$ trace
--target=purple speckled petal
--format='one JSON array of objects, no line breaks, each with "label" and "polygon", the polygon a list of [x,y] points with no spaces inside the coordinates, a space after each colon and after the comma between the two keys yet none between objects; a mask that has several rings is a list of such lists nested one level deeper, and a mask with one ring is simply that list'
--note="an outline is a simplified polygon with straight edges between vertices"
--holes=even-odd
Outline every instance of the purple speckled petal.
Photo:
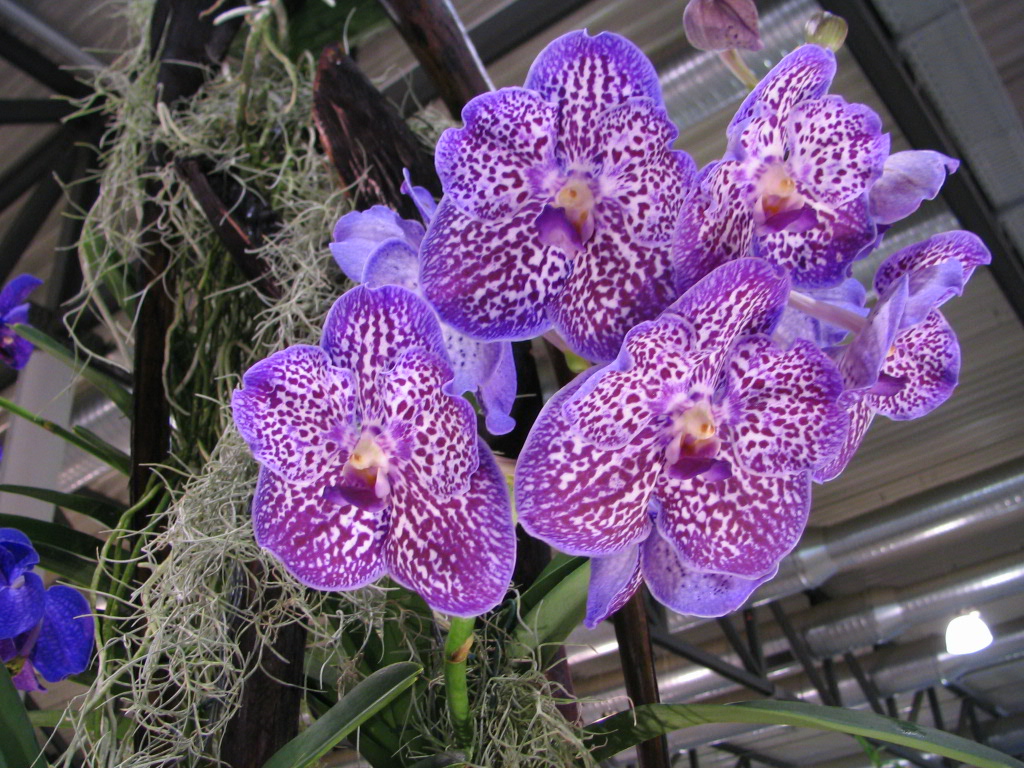
[{"label": "purple speckled petal", "polygon": [[908,284],[908,297],[899,328],[904,329],[923,321],[929,313],[953,296],[962,294],[964,283],[964,271],[959,262],[954,259],[936,264],[915,269],[907,274]]},{"label": "purple speckled petal", "polygon": [[642,546],[640,561],[643,577],[654,597],[669,608],[681,614],[703,617],[720,617],[740,608],[756,588],[776,575],[778,569],[777,565],[762,576],[749,579],[733,575],[698,570],[681,559],[675,549],[656,532]]},{"label": "purple speckled petal", "polygon": [[[952,231],[932,236],[926,240],[903,249],[889,256],[879,267],[874,280],[875,289],[880,294],[884,293],[890,284],[903,275],[951,261],[959,262],[963,269],[962,285],[966,283],[976,267],[990,263],[992,255],[984,244],[975,234],[965,231]],[[951,290],[936,298],[936,307],[958,294],[960,290]]]},{"label": "purple speckled petal", "polygon": [[437,204],[432,194],[425,188],[413,185],[410,172],[407,168],[403,168],[403,182],[400,188],[400,191],[410,197],[420,214],[424,225],[428,225],[432,219],[436,210]]},{"label": "purple speckled petal", "polygon": [[839,96],[830,96],[818,100],[806,101],[794,107],[787,119],[787,131],[792,149],[789,166],[799,186],[806,186],[814,200],[836,208],[864,194],[872,183],[881,176],[883,163],[889,152],[889,136],[881,133],[881,121],[877,114],[865,105],[848,103]]},{"label": "purple speckled petal", "polygon": [[446,198],[474,217],[493,221],[513,215],[536,195],[536,183],[545,172],[558,170],[554,157],[556,108],[536,93],[520,88],[505,88],[474,97],[463,109],[464,128],[446,130],[438,141],[435,160]]},{"label": "purple speckled petal", "polygon": [[599,222],[594,236],[577,256],[552,309],[552,319],[555,327],[573,350],[586,359],[599,362],[610,361],[616,357],[626,333],[639,323],[656,317],[676,297],[669,246],[645,246],[633,240],[622,219],[622,211],[613,203],[605,202],[598,207]]},{"label": "purple speckled petal", "polygon": [[11,310],[25,303],[28,297],[36,288],[42,284],[42,280],[28,274],[23,274],[14,278],[0,290],[0,321],[13,322],[8,318]]},{"label": "purple speckled petal", "polygon": [[866,198],[861,197],[833,210],[818,209],[818,224],[803,232],[783,231],[755,238],[754,249],[756,255],[782,267],[790,272],[794,288],[819,288],[837,285],[849,277],[850,264],[876,243],[876,226],[869,214]]},{"label": "purple speckled petal", "polygon": [[[20,370],[24,368],[34,350],[34,346],[28,341],[20,336],[6,323],[0,323],[0,360],[15,370]],[[8,312],[8,320],[11,324],[27,322],[27,311],[28,305],[22,305]],[[20,312],[21,307],[25,308],[25,312]],[[24,313],[24,317],[17,316]]]},{"label": "purple speckled petal", "polygon": [[367,210],[350,212],[340,218],[334,229],[330,250],[335,260],[348,278],[354,282],[362,282],[366,259],[385,240],[396,238],[406,241],[415,251],[423,237],[424,229],[420,223],[403,219],[394,211],[387,207],[377,205]]},{"label": "purple speckled petal", "polygon": [[[820,348],[827,348],[840,344],[849,334],[848,330],[830,324],[787,306],[780,321],[773,334],[773,339],[783,347],[787,347],[794,341],[799,338],[811,341]],[[829,288],[808,290],[804,293],[814,300],[827,303],[864,317],[869,312],[864,306],[866,298],[866,291],[862,283],[853,277],[838,285]]]},{"label": "purple speckled petal", "polygon": [[563,405],[564,415],[574,432],[597,447],[606,450],[620,449],[630,442],[660,413],[659,405],[665,385],[679,382],[688,378],[687,358],[700,354],[694,344],[695,334],[688,321],[678,316],[664,315],[656,320],[643,323],[630,331],[616,360],[587,380]]},{"label": "purple speckled petal", "polygon": [[354,287],[335,302],[326,319],[321,344],[337,367],[353,371],[358,388],[358,402],[363,419],[372,419],[383,411],[377,388],[379,375],[392,367],[398,356],[407,350],[422,349],[434,352],[443,358],[446,354],[440,325],[430,306],[419,296],[402,287],[389,285],[374,289],[363,286]]},{"label": "purple speckled petal", "polygon": [[516,505],[520,523],[532,535],[570,554],[601,556],[615,554],[647,536],[651,529],[650,519],[646,512],[651,493],[661,467],[663,450],[659,447],[656,433],[644,431],[625,447],[612,451],[604,451],[586,442],[572,431],[564,415],[563,405],[593,373],[592,368],[559,392],[546,404],[529,435],[517,463],[515,482]]},{"label": "purple speckled petal", "polygon": [[325,498],[323,484],[301,485],[287,481],[265,468],[261,468],[252,508],[256,542],[274,554],[301,583],[320,590],[347,590],[363,586],[375,580],[384,572],[383,543],[387,530],[387,509],[375,512],[369,512],[354,506],[337,504]]},{"label": "purple speckled petal", "polygon": [[93,620],[88,602],[80,592],[68,586],[54,585],[46,591],[45,608],[40,631],[31,655],[33,665],[48,682],[56,682],[86,669],[92,652],[93,644]]},{"label": "purple speckled petal", "polygon": [[894,420],[909,420],[924,416],[945,401],[952,394],[958,379],[960,363],[960,350],[955,334],[940,312],[935,310],[922,322],[899,333],[882,368],[882,373],[902,383],[898,392],[886,396],[868,395],[868,402],[878,412]]},{"label": "purple speckled petal", "polygon": [[[760,577],[772,572],[779,560],[795,546],[806,524],[810,506],[810,473],[776,477],[756,475],[739,469],[729,478],[707,483],[701,476],[686,480],[675,480],[664,474],[659,480],[655,492],[662,505],[662,512],[656,521],[660,532],[677,550],[682,558],[698,570],[730,574],[750,579]],[[735,469],[739,462],[732,460]]]},{"label": "purple speckled petal", "polygon": [[846,388],[850,390],[864,390],[876,385],[883,364],[900,329],[908,294],[908,280],[904,278],[891,286],[871,310],[862,329],[855,334],[850,344],[843,348],[838,359],[838,365]]},{"label": "purple speckled petal", "polygon": [[383,551],[389,572],[396,581],[420,594],[433,609],[460,616],[478,615],[492,608],[503,599],[510,581],[514,564],[516,544],[506,482],[487,446],[481,440],[478,447],[480,462],[464,493],[442,500],[422,485],[407,481],[407,474],[394,489],[391,528]]},{"label": "purple speckled petal", "polygon": [[670,306],[665,312],[681,316],[689,321],[697,333],[696,346],[715,357],[723,357],[736,338],[743,335],[770,334],[781,316],[789,293],[789,279],[784,271],[761,259],[743,258],[724,264],[706,276]]},{"label": "purple speckled petal", "polygon": [[727,129],[729,137],[742,128],[742,124],[757,113],[785,116],[796,105],[805,100],[819,98],[827,92],[836,71],[835,55],[830,50],[814,45],[804,45],[789,54],[773,68],[745,99]]},{"label": "purple speckled petal", "polygon": [[538,56],[530,68],[524,87],[539,92],[544,99],[558,105],[560,154],[570,160],[588,160],[596,148],[594,140],[597,122],[602,113],[633,98],[645,97],[662,106],[662,100],[659,79],[653,66],[641,50],[628,40],[616,34],[604,32],[592,37],[582,30],[566,34],[551,42]]},{"label": "purple speckled petal", "polygon": [[936,198],[948,174],[955,172],[959,166],[959,161],[932,150],[910,150],[892,154],[885,161],[882,175],[870,190],[870,200],[872,215],[881,224],[891,224],[908,216],[918,209],[923,200]]},{"label": "purple speckled petal", "polygon": [[443,325],[445,343],[455,377],[451,386],[453,393],[475,392],[486,418],[486,429],[493,435],[505,434],[514,427],[515,421],[509,416],[517,393],[517,382],[515,366],[511,345],[507,342],[489,342],[476,340]]},{"label": "purple speckled petal", "polygon": [[418,284],[419,262],[417,250],[401,239],[393,238],[381,243],[369,256],[366,261],[361,282],[371,288],[376,288],[386,285],[397,285],[418,293]]},{"label": "purple speckled petal", "polygon": [[740,163],[723,161],[710,165],[701,172],[698,181],[699,188],[690,195],[683,205],[673,251],[673,261],[677,292],[681,294],[724,261],[750,256],[754,229],[752,210],[754,203],[754,188],[746,170]]},{"label": "purple speckled petal", "polygon": [[385,417],[390,422],[397,421],[408,425],[412,428],[408,435],[408,454],[391,457],[397,466],[397,482],[413,482],[440,501],[464,491],[479,462],[476,433],[476,416],[471,404],[461,397],[447,393],[446,385],[453,377],[447,360],[433,352],[421,349],[408,351],[399,356],[392,369],[382,374],[381,393],[385,402]]},{"label": "purple speckled petal", "polygon": [[830,358],[808,341],[798,341],[785,353],[765,336],[754,336],[739,341],[730,355],[725,397],[729,414],[725,427],[736,458],[747,471],[760,475],[793,475],[829,460],[839,449],[845,439],[848,428],[848,415],[836,402],[843,390],[842,378]]},{"label": "purple speckled petal", "polygon": [[446,197],[442,199],[421,250],[421,284],[424,294],[446,323],[474,338],[513,340],[531,338],[551,327],[543,306],[560,288],[568,271],[567,254],[559,248],[540,244],[536,222],[544,207],[530,204],[515,216],[503,222],[491,223],[477,220],[464,213]]},{"label": "purple speckled petal", "polygon": [[300,345],[285,349],[256,364],[245,373],[242,388],[233,392],[232,403],[235,422],[257,461],[295,482],[311,482],[345,461],[355,439],[352,425],[356,417],[356,385],[352,373],[332,366],[326,353],[318,347]]},{"label": "purple speckled petal", "polygon": [[634,99],[601,115],[598,122],[599,142],[602,148],[602,182],[606,188],[602,198],[616,201],[623,211],[634,239],[644,244],[665,244],[672,238],[683,199],[692,183],[695,172],[694,162],[686,153],[669,149],[678,132],[663,108],[646,99]]},{"label": "purple speckled petal", "polygon": [[14,583],[21,582],[18,586],[0,585],[0,637],[13,637],[34,627],[42,617],[44,606],[44,586],[40,577],[35,572],[25,572],[10,581]]},{"label": "purple speckled petal", "polygon": [[636,593],[642,582],[639,559],[639,545],[633,545],[616,555],[592,558],[584,625],[589,629],[593,629],[601,622],[616,612]]},{"label": "purple speckled petal", "polygon": [[848,399],[848,412],[850,416],[850,427],[843,445],[834,457],[814,470],[813,479],[817,482],[822,483],[835,478],[844,470],[860,445],[869,428],[875,413],[874,409],[869,405],[865,396],[861,395],[856,395]]}]

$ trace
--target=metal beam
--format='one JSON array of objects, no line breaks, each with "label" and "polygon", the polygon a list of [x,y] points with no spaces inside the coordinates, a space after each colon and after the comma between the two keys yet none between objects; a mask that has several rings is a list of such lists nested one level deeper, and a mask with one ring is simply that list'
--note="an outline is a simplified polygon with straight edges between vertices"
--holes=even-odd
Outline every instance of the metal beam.
[{"label": "metal beam", "polygon": [[37,143],[0,177],[0,212],[2,212],[54,168],[60,157],[69,150],[71,139],[71,129],[65,126],[47,135]]},{"label": "metal beam", "polygon": [[776,692],[776,686],[769,680],[753,674],[742,668],[726,662],[717,656],[660,630],[651,630],[651,639],[653,643],[695,663],[703,666],[726,678],[742,685],[766,696],[774,696]]},{"label": "metal beam", "polygon": [[0,99],[0,125],[48,123],[58,122],[72,113],[73,109],[72,105],[63,101],[52,99]]},{"label": "metal beam", "polygon": [[66,96],[80,98],[91,94],[91,89],[63,70],[48,58],[2,27],[0,27],[0,55],[20,70],[51,90]]}]

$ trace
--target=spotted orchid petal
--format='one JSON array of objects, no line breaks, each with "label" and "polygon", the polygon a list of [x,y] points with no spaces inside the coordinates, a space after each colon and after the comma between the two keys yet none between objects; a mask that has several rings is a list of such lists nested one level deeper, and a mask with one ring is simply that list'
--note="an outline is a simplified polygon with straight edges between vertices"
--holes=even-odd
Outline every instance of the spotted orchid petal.
[{"label": "spotted orchid petal", "polygon": [[332,365],[326,352],[320,348],[300,345],[278,352],[250,368],[243,378],[243,388],[233,393],[232,406],[236,424],[258,462],[293,482],[312,482],[346,459],[356,440],[353,423],[357,393],[353,372]]},{"label": "spotted orchid petal", "polygon": [[810,342],[800,340],[784,352],[765,336],[751,336],[740,340],[731,351],[723,401],[729,415],[723,424],[735,458],[745,471],[762,476],[788,476],[803,472],[829,460],[842,445],[848,429],[848,415],[837,403],[844,386],[839,372],[828,357]]},{"label": "spotted orchid petal", "polygon": [[742,335],[770,334],[781,317],[789,292],[789,279],[784,271],[762,259],[746,258],[727,263],[710,273],[666,309],[666,314],[677,315],[687,320],[696,331],[696,346],[722,357],[731,346],[735,338]]},{"label": "spotted orchid petal", "polygon": [[908,295],[908,281],[905,277],[892,285],[871,310],[863,327],[839,355],[838,364],[846,388],[853,391],[869,389],[876,384],[883,364],[901,326]]},{"label": "spotted orchid petal", "polygon": [[753,246],[754,254],[786,268],[791,274],[794,288],[819,288],[837,285],[849,277],[851,263],[864,255],[875,244],[877,237],[875,223],[870,216],[865,198],[858,198],[834,210],[818,209],[818,219],[815,225],[802,232],[782,231],[756,238]]},{"label": "spotted orchid petal", "polygon": [[695,344],[696,334],[689,322],[681,317],[666,314],[656,320],[641,324],[628,333],[616,360],[586,380],[563,405],[564,415],[574,432],[595,446],[604,450],[620,449],[634,439],[659,414],[658,407],[666,381],[687,380],[693,376],[693,368],[702,358]]},{"label": "spotted orchid petal", "polygon": [[[730,477],[709,482],[700,476],[685,480],[677,480],[664,473],[659,479],[656,493],[663,506],[656,522],[660,533],[696,570],[729,574],[748,579],[760,578],[772,572],[779,560],[795,546],[806,525],[810,504],[810,472],[781,476],[764,476],[736,470]],[[726,452],[726,457],[735,466],[739,466],[738,458]]]},{"label": "spotted orchid petal", "polygon": [[324,590],[348,590],[367,585],[384,573],[383,543],[387,530],[388,510],[369,511],[349,504],[341,504],[327,499],[322,485],[291,483],[265,467],[260,472],[252,509],[254,530],[257,543],[274,554],[295,578],[307,586]]},{"label": "spotted orchid petal", "polygon": [[421,282],[424,294],[444,321],[460,332],[481,340],[515,340],[531,338],[551,327],[544,307],[559,292],[569,271],[563,250],[543,244],[537,236],[536,222],[544,207],[536,202],[528,204],[514,216],[493,227],[462,212],[447,196],[440,203],[421,250]]},{"label": "spotted orchid petal", "polygon": [[564,35],[551,42],[536,58],[526,78],[524,88],[538,92],[545,101],[558,104],[558,124],[559,146],[566,157],[572,160],[584,159],[592,153],[599,118],[605,111],[633,98],[648,98],[658,105],[663,105],[659,79],[653,66],[640,49],[624,38],[613,33],[603,32],[593,37],[581,30]]},{"label": "spotted orchid petal", "polygon": [[654,597],[666,606],[679,613],[702,617],[719,617],[739,609],[758,586],[774,577],[779,569],[777,565],[763,575],[753,578],[745,578],[735,575],[697,570],[682,559],[676,550],[656,530],[641,547],[640,566],[644,580]]},{"label": "spotted orchid petal", "polygon": [[875,411],[895,420],[908,420],[918,418],[935,409],[952,394],[958,379],[960,363],[960,350],[955,334],[940,312],[934,310],[924,321],[899,333],[896,337],[881,370],[882,376],[901,385],[895,391],[882,395],[869,394],[868,401]]},{"label": "spotted orchid petal", "polygon": [[93,620],[88,602],[80,592],[68,586],[56,585],[50,587],[46,592],[44,611],[38,635],[31,656],[33,665],[48,682],[56,682],[86,669],[91,655],[93,644]]},{"label": "spotted orchid petal", "polygon": [[658,447],[655,433],[644,431],[630,444],[618,450],[601,450],[573,432],[562,407],[597,370],[590,369],[548,401],[533,427],[517,462],[515,492],[519,521],[530,534],[570,554],[601,556],[616,554],[646,537],[652,526],[646,510],[660,467],[662,449]]},{"label": "spotted orchid petal", "polygon": [[632,545],[619,554],[592,558],[586,610],[584,625],[592,630],[601,622],[616,612],[636,593],[642,582],[639,557],[640,545]]},{"label": "spotted orchid petal", "polygon": [[[551,315],[555,328],[573,351],[585,359],[602,362],[614,359],[626,333],[638,323],[654,318],[675,298],[671,268],[671,255],[668,247],[647,247],[629,243],[627,229],[616,225],[600,227],[586,250],[578,256],[558,295],[554,300]],[[606,220],[621,221],[618,211],[605,210]]]},{"label": "spotted orchid petal", "polygon": [[483,441],[478,445],[479,465],[464,492],[441,501],[415,474],[403,475],[403,481],[395,486],[394,504],[407,512],[394,519],[384,549],[387,570],[397,582],[418,592],[433,609],[459,616],[472,616],[490,610],[503,599],[511,579],[515,556],[515,533],[509,510],[508,490],[504,477]]},{"label": "spotted orchid petal", "polygon": [[845,469],[863,440],[874,418],[875,410],[869,403],[863,393],[854,393],[845,400],[850,418],[850,428],[841,448],[830,460],[814,469],[813,478],[816,482],[823,483],[835,478]]},{"label": "spotted orchid petal", "polygon": [[501,219],[517,213],[533,196],[532,187],[541,182],[543,175],[558,171],[554,154],[556,109],[537,92],[520,88],[507,88],[474,97],[462,111],[465,128],[445,130],[437,144],[435,159],[446,197],[466,213],[483,220]]},{"label": "spotted orchid petal", "polygon": [[932,200],[937,196],[948,174],[954,173],[959,166],[959,162],[940,153],[929,150],[910,150],[892,154],[885,161],[882,175],[870,190],[871,213],[878,223],[888,225],[905,218],[915,212],[924,199]]},{"label": "spotted orchid petal", "polygon": [[891,284],[904,274],[908,275],[950,262],[959,264],[962,269],[962,280],[935,295],[932,306],[936,308],[955,295],[959,295],[976,267],[990,263],[992,255],[984,244],[975,234],[965,231],[952,231],[932,236],[926,240],[903,249],[891,255],[879,267],[874,280],[875,290],[882,295]]},{"label": "spotted orchid petal", "polygon": [[404,241],[415,250],[422,241],[424,230],[420,223],[403,219],[393,210],[384,206],[374,206],[368,210],[351,212],[341,217],[335,226],[330,249],[333,257],[347,277],[354,282],[362,282],[366,261],[382,242],[395,238]]},{"label": "spotted orchid petal", "polygon": [[444,337],[454,375],[452,390],[457,393],[475,392],[485,415],[485,426],[492,435],[506,434],[514,428],[515,421],[509,416],[517,394],[517,381],[512,346],[507,342],[485,342],[476,340],[445,326]]},{"label": "spotted orchid petal", "polygon": [[804,45],[784,57],[747,96],[732,120],[727,130],[730,137],[737,133],[750,118],[756,115],[785,115],[802,101],[820,98],[826,94],[836,71],[835,55],[829,50],[816,45]]},{"label": "spotted orchid petal", "polygon": [[390,423],[399,422],[410,427],[402,437],[409,445],[404,451],[396,452],[397,472],[401,482],[412,482],[422,487],[429,497],[443,499],[462,493],[468,485],[470,476],[476,471],[479,461],[476,443],[476,418],[471,404],[463,398],[449,394],[447,384],[452,378],[451,370],[446,360],[431,351],[413,349],[400,354],[392,368],[382,374],[381,393],[386,404],[385,417]]},{"label": "spotted orchid petal", "polygon": [[423,349],[444,357],[445,351],[440,326],[430,307],[411,291],[398,286],[387,285],[375,289],[359,286],[349,291],[334,303],[326,318],[321,344],[335,367],[351,371],[358,384],[358,406],[365,417],[372,417],[383,411],[378,382],[380,374],[389,369],[400,354],[408,349]]}]

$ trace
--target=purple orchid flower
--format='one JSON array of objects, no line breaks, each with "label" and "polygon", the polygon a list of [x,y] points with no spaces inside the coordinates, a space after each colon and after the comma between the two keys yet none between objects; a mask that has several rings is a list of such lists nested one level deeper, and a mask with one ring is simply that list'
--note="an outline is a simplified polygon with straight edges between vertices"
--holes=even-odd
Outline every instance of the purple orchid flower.
[{"label": "purple orchid flower", "polygon": [[464,128],[444,132],[437,146],[436,160],[445,193],[423,241],[421,280],[424,294],[447,323],[471,337],[489,340],[530,338],[554,327],[573,350],[588,360],[613,360],[626,332],[639,322],[653,318],[675,298],[670,251],[676,220],[694,171],[689,155],[669,148],[677,133],[664,108],[656,71],[638,48],[620,36],[604,33],[592,37],[580,30],[556,39],[537,57],[522,88],[506,88],[474,98],[463,111]]},{"label": "purple orchid flower", "polygon": [[43,690],[36,675],[37,670],[48,682],[56,682],[87,668],[93,645],[93,623],[88,602],[78,591],[70,587],[57,585],[44,589],[42,581],[32,570],[39,558],[28,537],[16,529],[0,528],[0,660],[7,665],[16,688],[23,690]]},{"label": "purple orchid flower", "polygon": [[28,274],[15,277],[0,292],[0,360],[16,370],[24,369],[34,348],[31,343],[17,335],[13,330],[14,325],[27,323],[29,314],[28,295],[43,282],[37,278]]},{"label": "purple orchid flower", "polygon": [[883,164],[889,152],[889,140],[876,113],[864,105],[850,104],[838,96],[825,95],[836,68],[833,52],[808,44],[786,56],[745,100],[728,128],[729,147],[724,159],[702,170],[696,190],[683,207],[675,252],[678,290],[684,290],[718,263],[746,256],[758,256],[788,269],[795,288],[819,288],[837,285],[848,277],[850,264],[876,242],[876,221],[871,215],[868,192],[883,173]]},{"label": "purple orchid flower", "polygon": [[[880,265],[873,284],[880,297],[867,318],[853,323],[857,327],[851,343],[838,349],[837,361],[846,391],[843,400],[850,412],[851,428],[845,442],[833,460],[815,470],[816,481],[831,480],[844,469],[863,439],[876,413],[894,420],[910,420],[926,415],[950,397],[958,381],[960,354],[956,335],[937,308],[961,291],[976,267],[990,262],[991,254],[978,237],[964,230],[939,234],[893,254]],[[808,308],[820,316],[833,312],[829,307],[817,307],[812,304]]]},{"label": "purple orchid flower", "polygon": [[301,583],[321,590],[351,590],[365,585],[386,574],[419,594],[435,609],[459,616],[477,615],[491,608],[504,597],[514,564],[515,540],[506,483],[489,450],[476,436],[473,406],[452,392],[453,373],[447,359],[441,329],[431,308],[417,295],[399,286],[387,285],[374,289],[359,285],[340,298],[329,312],[320,346],[292,346],[251,367],[232,399],[235,421],[261,468],[252,508],[256,541],[275,555]]},{"label": "purple orchid flower", "polygon": [[[422,296],[419,284],[420,250],[424,229],[419,223],[402,219],[392,210],[383,206],[375,206],[366,211],[348,213],[338,221],[330,247],[336,261],[350,280],[370,286],[399,285]],[[442,321],[441,326],[448,357],[456,377],[452,385],[455,394],[475,393],[484,412],[487,430],[494,435],[506,434],[516,423],[509,415],[515,400],[517,383],[514,360],[510,342],[477,341],[457,331]],[[415,186],[406,178],[403,188],[414,200],[428,224],[433,214],[432,198],[427,190]]]},{"label": "purple orchid flower", "polygon": [[[665,540],[674,559],[670,565],[694,591],[664,599],[676,609],[699,613],[714,604],[726,613],[726,602],[714,600],[707,590],[722,591],[723,579],[698,577],[702,573],[733,577],[751,589],[773,573],[779,560],[796,544],[809,511],[811,470],[829,461],[845,440],[848,417],[838,403],[843,382],[830,359],[810,342],[800,341],[785,350],[768,339],[784,308],[790,284],[784,272],[759,259],[739,259],[713,271],[653,321],[644,322],[628,333],[619,357],[605,368],[588,371],[550,400],[537,420],[518,462],[515,485],[519,520],[530,534],[570,554],[625,558],[607,566],[618,576],[605,579],[599,566],[593,604],[614,605],[619,586],[633,584],[636,563],[646,558],[648,571],[668,562],[659,541]],[[658,579],[643,572],[649,584]]]}]

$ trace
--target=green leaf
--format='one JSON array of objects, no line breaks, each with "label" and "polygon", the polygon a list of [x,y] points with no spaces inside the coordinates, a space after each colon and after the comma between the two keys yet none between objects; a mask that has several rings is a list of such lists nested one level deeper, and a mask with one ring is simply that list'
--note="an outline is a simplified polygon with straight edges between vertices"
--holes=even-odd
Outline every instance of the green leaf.
[{"label": "green leaf", "polygon": [[457,750],[441,753],[428,757],[413,764],[410,768],[446,768],[450,766],[464,765],[468,763],[468,758],[466,754]]},{"label": "green leaf", "polygon": [[588,558],[557,553],[537,577],[532,585],[521,594],[519,602],[519,610],[524,614],[528,613],[558,584],[571,573],[586,563]]},{"label": "green leaf", "polygon": [[590,561],[579,557],[584,561],[559,580],[533,608],[529,610],[513,634],[513,653],[524,654],[546,645],[557,646],[581,623],[585,615],[587,593],[590,574]]},{"label": "green leaf", "polygon": [[18,692],[14,686],[6,666],[0,662],[0,734],[4,734],[0,741],[0,763],[7,768],[42,768],[46,763],[37,744],[32,726]]},{"label": "green leaf", "polygon": [[34,727],[49,728],[57,728],[61,726],[65,718],[66,712],[64,709],[44,709],[27,712],[27,716],[30,722]]},{"label": "green leaf", "polygon": [[35,346],[69,367],[77,374],[103,392],[130,421],[133,412],[132,395],[118,381],[77,355],[63,344],[37,328],[23,324],[15,324],[12,329],[20,336],[29,341]]},{"label": "green leaf", "polygon": [[78,586],[90,588],[95,567],[96,552],[104,545],[101,540],[68,527],[19,515],[0,513],[0,527],[16,528],[24,533],[31,539],[36,550],[40,557],[40,566],[56,574]]},{"label": "green leaf", "polygon": [[43,418],[4,398],[0,398],[0,408],[4,408],[12,413],[28,420],[43,429],[50,432],[103,461],[126,476],[130,474],[130,461],[126,455],[120,452],[113,453],[109,451],[101,450],[91,442],[75,433],[69,431],[49,420]]},{"label": "green leaf", "polygon": [[304,768],[319,759],[343,739],[414,683],[421,673],[421,667],[411,662],[400,662],[375,672],[359,683],[322,717],[306,730],[279,750],[265,763],[263,768]]},{"label": "green leaf", "polygon": [[77,494],[68,494],[30,486],[10,485],[0,484],[0,492],[25,496],[37,499],[86,515],[112,529],[117,528],[124,510],[120,505],[105,500]]},{"label": "green leaf", "polygon": [[131,460],[129,455],[107,442],[90,430],[81,426],[74,426],[72,430],[73,434],[80,438],[87,444],[92,447],[92,453],[109,465],[126,474],[130,474],[131,468]]},{"label": "green leaf", "polygon": [[773,700],[748,702],[726,705],[681,705],[659,704],[646,705],[619,713],[588,726],[584,741],[595,761],[603,761],[624,750],[650,739],[679,729],[711,723],[742,723],[795,726],[842,733],[874,739],[948,757],[981,768],[1024,768],[1024,763],[984,745],[935,729],[871,713],[799,702]]}]

